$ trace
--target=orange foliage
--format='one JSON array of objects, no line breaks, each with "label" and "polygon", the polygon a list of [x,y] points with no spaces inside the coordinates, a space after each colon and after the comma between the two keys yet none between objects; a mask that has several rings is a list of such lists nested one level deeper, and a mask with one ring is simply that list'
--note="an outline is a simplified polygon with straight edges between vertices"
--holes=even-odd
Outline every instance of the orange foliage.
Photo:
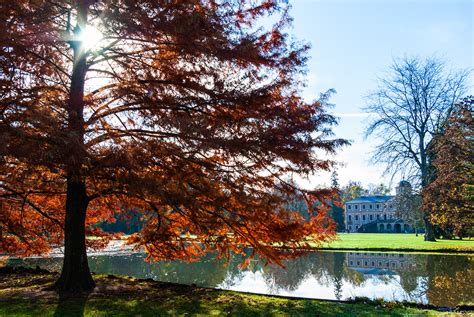
[{"label": "orange foliage", "polygon": [[452,113],[445,124],[443,133],[435,137],[432,142],[432,150],[434,158],[432,163],[435,170],[435,179],[423,192],[423,202],[426,209],[430,210],[431,221],[446,231],[450,231],[457,236],[468,236],[474,225],[474,128],[473,113],[474,97],[467,97],[453,107]]},{"label": "orange foliage", "polygon": [[[144,247],[153,259],[191,259],[213,250],[224,256],[251,246],[256,254],[272,263],[296,254],[294,250],[307,248],[307,236],[319,241],[332,237],[334,226],[327,218],[325,205],[313,211],[314,217],[307,221],[287,208],[288,198],[304,194],[310,207],[316,200],[325,203],[333,193],[329,190],[304,192],[281,180],[294,173],[305,177],[318,170],[329,170],[334,162],[320,157],[322,152],[334,153],[346,141],[331,138],[330,126],[336,123],[319,102],[306,103],[299,95],[301,84],[297,79],[304,72],[307,47],[290,43],[284,27],[290,19],[279,1],[207,1],[190,0],[184,1],[113,0],[109,1],[2,1],[0,6],[0,252],[28,254],[47,252],[51,247],[62,245],[68,174],[86,185],[88,204],[86,223],[87,235],[108,236],[92,226],[130,209],[141,211],[146,222],[143,230],[130,238],[129,242]],[[80,6],[87,14],[88,23],[98,28],[104,37],[100,48],[82,51],[86,64],[84,94],[77,108],[71,109],[69,92],[74,71],[71,46],[78,45],[71,37]],[[260,18],[272,13],[281,14],[281,19],[270,32],[254,28]],[[100,248],[106,240],[89,243]],[[191,234],[197,239],[185,239]]]}]

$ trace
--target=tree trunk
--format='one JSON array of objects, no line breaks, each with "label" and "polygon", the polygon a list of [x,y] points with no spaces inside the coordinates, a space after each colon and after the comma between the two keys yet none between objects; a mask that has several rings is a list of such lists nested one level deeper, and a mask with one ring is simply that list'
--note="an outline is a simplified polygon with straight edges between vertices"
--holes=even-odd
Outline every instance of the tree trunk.
[{"label": "tree trunk", "polygon": [[[68,105],[68,129],[69,135],[68,146],[65,151],[69,157],[67,164],[67,189],[66,206],[64,259],[61,276],[54,286],[59,293],[78,293],[91,291],[95,285],[88,266],[85,240],[85,221],[89,200],[87,196],[85,178],[82,171],[84,160],[87,154],[84,147],[84,91],[87,68],[87,56],[84,44],[81,40],[75,39],[69,42],[74,54]],[[77,24],[74,30],[75,38],[79,37],[82,31],[86,28],[88,9],[90,1],[78,1],[77,12]]]},{"label": "tree trunk", "polygon": [[436,239],[434,227],[431,223],[428,218],[428,215],[425,215],[423,218],[425,226],[425,230],[424,241],[436,241]]},{"label": "tree trunk", "polygon": [[[424,135],[420,135],[420,145],[421,167],[420,165],[421,173],[421,185],[423,190],[429,185],[432,180],[430,176],[429,170],[429,165],[427,159],[427,149],[424,145]],[[424,207],[423,214],[423,219],[425,228],[424,241],[436,241],[435,229],[429,218],[430,218],[431,210]]]},{"label": "tree trunk", "polygon": [[78,182],[68,178],[67,189],[66,209],[65,232],[65,244],[63,265],[61,275],[55,285],[56,290],[60,293],[74,293],[89,292],[94,288],[95,284],[90,273],[88,265],[85,241],[85,223],[88,200],[86,194],[85,182]]},{"label": "tree trunk", "polygon": [[452,240],[454,235],[453,234],[452,230],[449,227],[442,230],[442,235],[444,240]]}]

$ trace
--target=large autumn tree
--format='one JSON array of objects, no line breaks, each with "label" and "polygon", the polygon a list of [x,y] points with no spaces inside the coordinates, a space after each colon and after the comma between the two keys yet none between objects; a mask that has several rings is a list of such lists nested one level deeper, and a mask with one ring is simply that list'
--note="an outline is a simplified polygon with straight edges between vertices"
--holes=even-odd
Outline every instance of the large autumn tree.
[{"label": "large autumn tree", "polygon": [[435,171],[435,179],[423,192],[423,204],[432,210],[431,218],[434,223],[440,226],[447,236],[451,234],[461,237],[467,234],[466,230],[472,231],[474,224],[474,126],[473,113],[474,97],[468,97],[456,104],[452,113],[445,123],[443,132],[434,138],[432,144],[432,150],[434,159],[432,163]]},{"label": "large autumn tree", "polygon": [[[318,102],[307,103],[299,95],[308,47],[290,41],[283,28],[290,22],[285,5],[273,0],[250,1],[236,0],[188,0],[184,1],[154,0],[30,0],[2,1],[0,7],[0,250],[23,255],[44,253],[56,246],[64,245],[64,264],[56,287],[58,291],[87,291],[94,287],[87,263],[86,245],[107,241],[86,239],[86,235],[105,236],[94,224],[130,210],[142,213],[145,226],[128,240],[145,249],[152,259],[192,259],[213,251],[225,257],[250,245],[254,253],[270,262],[278,262],[292,253],[287,250],[304,247],[303,238],[310,236],[319,241],[331,236],[330,224],[321,207],[309,221],[287,209],[284,197],[303,194],[311,207],[316,199],[326,201],[331,190],[303,192],[281,180],[288,174],[308,175],[318,169],[328,170],[334,163],[320,156],[321,151],[333,153],[345,141],[331,138],[330,126],[336,122]],[[278,18],[272,28],[264,29],[262,19],[270,15]],[[198,238],[185,239],[190,234]]]}]

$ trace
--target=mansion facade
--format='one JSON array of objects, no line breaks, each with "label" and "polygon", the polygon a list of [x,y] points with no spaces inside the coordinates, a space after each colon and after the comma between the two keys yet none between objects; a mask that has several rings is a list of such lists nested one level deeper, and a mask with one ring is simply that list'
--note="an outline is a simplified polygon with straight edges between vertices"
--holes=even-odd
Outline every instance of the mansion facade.
[{"label": "mansion facade", "polygon": [[[345,203],[344,213],[345,217],[345,226],[346,232],[369,232],[392,233],[398,233],[413,232],[413,228],[395,215],[398,214],[396,209],[395,196],[381,195],[374,195],[372,196],[361,196]],[[411,190],[411,185],[403,180],[397,188],[397,193],[402,190]]]}]

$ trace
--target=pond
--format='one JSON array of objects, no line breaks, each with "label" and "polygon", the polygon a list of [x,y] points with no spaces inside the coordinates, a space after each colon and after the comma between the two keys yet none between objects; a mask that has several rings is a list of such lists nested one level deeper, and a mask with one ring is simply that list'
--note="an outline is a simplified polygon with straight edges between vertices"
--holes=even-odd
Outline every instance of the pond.
[{"label": "pond", "polygon": [[[273,265],[265,266],[256,259],[246,268],[240,270],[239,265],[242,261],[242,256],[234,256],[229,264],[216,260],[210,255],[203,258],[198,262],[191,263],[176,261],[149,263],[144,260],[146,256],[142,254],[132,254],[98,255],[90,256],[89,261],[92,272],[130,276],[138,278],[151,278],[155,280],[247,292],[322,299],[333,299],[344,300],[355,297],[382,298],[386,300],[412,301],[440,306],[455,306],[461,304],[472,304],[474,296],[474,255],[455,255],[341,252],[315,252],[284,263],[286,268]],[[58,257],[43,258],[10,259],[8,265],[39,266],[46,269],[59,271],[62,259]]]}]

